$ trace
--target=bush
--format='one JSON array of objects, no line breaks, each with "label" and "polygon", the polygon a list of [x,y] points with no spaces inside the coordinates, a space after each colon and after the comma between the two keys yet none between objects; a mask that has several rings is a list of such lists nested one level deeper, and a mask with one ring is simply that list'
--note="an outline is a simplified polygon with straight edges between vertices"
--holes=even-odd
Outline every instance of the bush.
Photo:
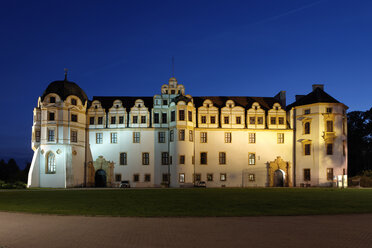
[{"label": "bush", "polygon": [[9,182],[0,181],[0,189],[22,189],[26,188],[26,184],[25,183],[20,181],[14,182],[13,183]]}]

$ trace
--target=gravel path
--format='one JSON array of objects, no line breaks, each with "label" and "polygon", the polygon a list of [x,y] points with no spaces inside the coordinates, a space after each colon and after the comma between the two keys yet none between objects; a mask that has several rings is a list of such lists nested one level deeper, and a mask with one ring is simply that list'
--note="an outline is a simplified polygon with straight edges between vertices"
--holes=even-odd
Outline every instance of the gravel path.
[{"label": "gravel path", "polygon": [[17,213],[0,212],[0,248],[19,248],[23,247],[52,248],[67,247],[71,248],[82,247],[128,247],[132,248],[143,247],[222,247],[226,248],[233,247],[273,247],[277,248],[286,247],[313,247],[317,248],[324,247],[348,247],[372,247],[372,214],[356,215],[310,216],[270,217],[250,217],[184,218],[144,218],[98,217],[40,215]]}]

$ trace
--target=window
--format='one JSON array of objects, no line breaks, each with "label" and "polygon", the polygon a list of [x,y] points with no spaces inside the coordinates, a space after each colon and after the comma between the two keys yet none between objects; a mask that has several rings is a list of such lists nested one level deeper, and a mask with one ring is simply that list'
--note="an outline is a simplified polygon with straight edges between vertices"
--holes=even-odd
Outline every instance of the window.
[{"label": "window", "polygon": [[305,144],[304,147],[304,155],[311,155],[311,144]]},{"label": "window", "polygon": [[333,111],[334,110],[330,107],[329,107],[327,108],[326,109],[326,113],[332,113]]},{"label": "window", "polygon": [[304,134],[310,134],[310,122],[305,122],[304,127]]},{"label": "window", "polygon": [[96,133],[96,144],[102,144],[103,142],[103,133]]},{"label": "window", "polygon": [[74,143],[77,143],[78,136],[78,132],[74,130],[71,130],[71,134],[70,141]]},{"label": "window", "polygon": [[192,156],[192,164],[195,164],[195,158],[196,157]]},{"label": "window", "polygon": [[146,122],[146,116],[141,116],[141,124],[145,124]]},{"label": "window", "polygon": [[121,174],[115,174],[115,180],[116,182],[120,182],[121,180]]},{"label": "window", "polygon": [[333,132],[333,121],[327,121],[326,124],[327,122],[327,126],[326,129],[327,127],[327,132]]},{"label": "window", "polygon": [[50,100],[49,102],[51,103],[55,103],[56,102],[56,98],[54,97],[50,97],[49,101]]},{"label": "window", "polygon": [[346,134],[346,123],[347,125],[346,119],[343,119],[342,124],[342,132],[345,136]]},{"label": "window", "polygon": [[272,117],[270,118],[271,122],[272,125],[276,124],[276,117]]},{"label": "window", "polygon": [[253,182],[254,180],[255,182],[255,174],[249,174],[248,177],[249,181]]},{"label": "window", "polygon": [[232,136],[231,132],[225,132],[225,143],[231,143],[232,141],[232,139],[231,136],[232,138],[231,134]]},{"label": "window", "polygon": [[171,111],[171,122],[174,122],[175,120],[175,111]]},{"label": "window", "polygon": [[115,116],[111,116],[111,124],[116,124],[116,117]]},{"label": "window", "polygon": [[200,155],[200,164],[207,164],[207,153],[205,152],[201,152]]},{"label": "window", "polygon": [[36,130],[35,133],[35,142],[40,142],[41,132],[40,130]]},{"label": "window", "polygon": [[48,121],[54,121],[55,119],[55,113],[53,112],[48,112]]},{"label": "window", "polygon": [[120,152],[120,165],[127,165],[127,153],[126,152],[122,152],[121,154]]},{"label": "window", "polygon": [[326,146],[326,154],[328,155],[332,155],[333,153],[333,143],[327,143]]},{"label": "window", "polygon": [[256,141],[256,137],[255,133],[249,133],[249,143],[255,143]]},{"label": "window", "polygon": [[311,113],[310,109],[305,109],[304,111],[304,115],[307,115]]},{"label": "window", "polygon": [[203,143],[207,143],[207,132],[201,132],[200,135],[200,142]]},{"label": "window", "polygon": [[179,131],[179,141],[184,141],[185,139],[185,131],[186,130],[182,129],[180,130]]},{"label": "window", "polygon": [[103,123],[103,117],[101,116],[102,117],[98,117],[98,125],[102,125]]},{"label": "window", "polygon": [[55,130],[53,129],[48,129],[48,142],[54,142],[55,140]]},{"label": "window", "polygon": [[284,142],[284,133],[278,133],[277,136],[277,143],[279,144],[283,144]]},{"label": "window", "polygon": [[168,152],[162,152],[161,156],[162,154],[162,165],[168,165],[169,160],[169,156]]},{"label": "window", "polygon": [[216,122],[216,117],[215,116],[211,116],[210,118],[210,122],[211,124],[215,124]]},{"label": "window", "polygon": [[146,182],[150,182],[151,180],[151,174],[145,174],[144,177],[144,181]]},{"label": "window", "polygon": [[248,156],[248,164],[251,165],[255,165],[255,153],[249,153]]},{"label": "window", "polygon": [[167,123],[167,113],[162,113],[162,123]]},{"label": "window", "polygon": [[57,173],[56,172],[55,156],[54,153],[50,152],[49,152],[47,156],[47,168],[46,173],[51,174]]},{"label": "window", "polygon": [[149,153],[147,152],[143,152],[142,155],[142,164],[145,165],[149,165]]},{"label": "window", "polygon": [[304,181],[310,181],[311,179],[311,174],[310,169],[304,169]]},{"label": "window", "polygon": [[90,117],[89,121],[90,125],[94,125],[95,119],[94,117]]},{"label": "window", "polygon": [[78,120],[78,116],[75,114],[71,114],[71,121],[73,122],[77,122]]},{"label": "window", "polygon": [[343,144],[343,156],[346,156],[346,142],[344,139]]},{"label": "window", "polygon": [[172,156],[169,156],[169,164],[172,164]]},{"label": "window", "polygon": [[193,121],[192,118],[192,111],[188,111],[188,121],[192,122]]},{"label": "window", "polygon": [[116,132],[114,133],[109,134],[111,135],[111,143],[117,143],[117,133]]},{"label": "window", "polygon": [[171,94],[175,94],[175,90],[171,90]]},{"label": "window", "polygon": [[189,141],[191,141],[192,143],[193,139],[193,131],[191,130],[189,130]]},{"label": "window", "polygon": [[263,123],[263,117],[257,117],[257,124],[262,125]]},{"label": "window", "polygon": [[255,117],[250,117],[249,120],[249,124],[255,124]]},{"label": "window", "polygon": [[170,142],[173,142],[174,140],[174,130],[170,130]]},{"label": "window", "polygon": [[185,119],[185,110],[179,110],[179,121],[184,121]]},{"label": "window", "polygon": [[77,100],[73,98],[72,100],[71,98],[71,104],[73,105],[77,105]]},{"label": "window", "polygon": [[201,174],[198,173],[194,175],[195,181],[201,181]]},{"label": "window", "polygon": [[278,117],[278,121],[279,125],[283,125],[284,123],[284,117]]},{"label": "window", "polygon": [[158,132],[158,143],[165,143],[165,132]]},{"label": "window", "polygon": [[236,124],[241,124],[241,117],[239,116],[240,117],[236,117]]},{"label": "window", "polygon": [[157,124],[159,123],[159,113],[154,113],[154,123]]},{"label": "window", "polygon": [[185,155],[180,155],[179,158],[179,164],[185,164]]},{"label": "window", "polygon": [[213,181],[213,174],[207,174],[207,181]]},{"label": "window", "polygon": [[224,124],[229,124],[229,116],[225,116],[224,119]]},{"label": "window", "polygon": [[226,173],[221,173],[220,176],[220,181],[226,181],[227,178]]},{"label": "window", "polygon": [[169,174],[165,173],[164,173],[162,175],[162,182],[164,183],[168,183],[169,179]]},{"label": "window", "polygon": [[185,174],[184,173],[180,173],[179,176],[179,181],[180,183],[184,183],[185,181]]},{"label": "window", "polygon": [[226,153],[224,152],[219,152],[219,164],[226,164]]},{"label": "window", "polygon": [[163,105],[168,105],[168,101],[167,100],[163,100]]},{"label": "window", "polygon": [[206,116],[201,116],[201,123],[204,124],[206,123]]},{"label": "window", "polygon": [[124,116],[119,116],[119,124],[123,124],[124,122]]},{"label": "window", "polygon": [[138,122],[138,116],[133,116],[132,119],[132,123],[137,124]]},{"label": "window", "polygon": [[133,132],[133,143],[140,143],[140,132]]},{"label": "window", "polygon": [[327,180],[333,180],[333,168],[327,168]]},{"label": "window", "polygon": [[133,181],[135,182],[139,182],[139,174],[134,174],[133,177]]}]

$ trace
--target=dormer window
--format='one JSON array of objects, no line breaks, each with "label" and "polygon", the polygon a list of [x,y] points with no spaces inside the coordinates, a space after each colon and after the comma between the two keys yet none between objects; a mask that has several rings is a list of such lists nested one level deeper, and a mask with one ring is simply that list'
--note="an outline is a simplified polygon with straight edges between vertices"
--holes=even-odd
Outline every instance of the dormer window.
[{"label": "dormer window", "polygon": [[306,115],[310,114],[310,109],[305,109],[304,111],[304,115]]},{"label": "dormer window", "polygon": [[279,117],[278,120],[279,124],[282,125],[284,124],[284,117]]},{"label": "dormer window", "polygon": [[279,108],[277,107],[275,107],[275,110],[279,110]]},{"label": "dormer window", "polygon": [[163,105],[168,105],[168,101],[167,100],[163,100]]},{"label": "dormer window", "polygon": [[175,94],[175,90],[171,90],[171,94]]},{"label": "dormer window", "polygon": [[326,108],[326,113],[332,113],[332,111],[333,109],[329,107],[330,108]]},{"label": "dormer window", "polygon": [[55,119],[55,113],[53,112],[49,112],[48,115],[48,121],[54,121]]},{"label": "dormer window", "polygon": [[78,116],[76,114],[72,114],[71,117],[71,121],[73,122],[77,122],[78,120]]},{"label": "dormer window", "polygon": [[146,123],[146,116],[141,116],[141,123],[144,124]]},{"label": "dormer window", "polygon": [[97,109],[98,108],[96,104],[94,108]]},{"label": "dormer window", "polygon": [[73,105],[77,105],[77,100],[75,99],[71,99],[71,104]]},{"label": "dormer window", "polygon": [[50,97],[49,101],[50,99],[50,103],[55,103],[56,102],[56,98],[54,97]]}]

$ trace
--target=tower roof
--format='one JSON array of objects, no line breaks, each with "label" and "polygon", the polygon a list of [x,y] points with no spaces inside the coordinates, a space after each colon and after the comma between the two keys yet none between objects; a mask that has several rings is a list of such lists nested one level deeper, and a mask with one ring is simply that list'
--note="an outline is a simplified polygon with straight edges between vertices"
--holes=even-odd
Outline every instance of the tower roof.
[{"label": "tower roof", "polygon": [[293,103],[287,106],[287,110],[290,110],[292,107],[306,105],[316,103],[340,103],[340,102],[328,94],[320,87],[315,87],[313,91],[310,93],[306,95],[301,97]]},{"label": "tower roof", "polygon": [[48,95],[50,93],[54,93],[60,96],[62,100],[65,100],[68,96],[73,95],[79,97],[83,104],[88,100],[88,98],[86,94],[76,83],[68,81],[66,77],[65,80],[61,81],[55,81],[49,84],[48,86],[41,97],[42,102],[47,94]]}]

